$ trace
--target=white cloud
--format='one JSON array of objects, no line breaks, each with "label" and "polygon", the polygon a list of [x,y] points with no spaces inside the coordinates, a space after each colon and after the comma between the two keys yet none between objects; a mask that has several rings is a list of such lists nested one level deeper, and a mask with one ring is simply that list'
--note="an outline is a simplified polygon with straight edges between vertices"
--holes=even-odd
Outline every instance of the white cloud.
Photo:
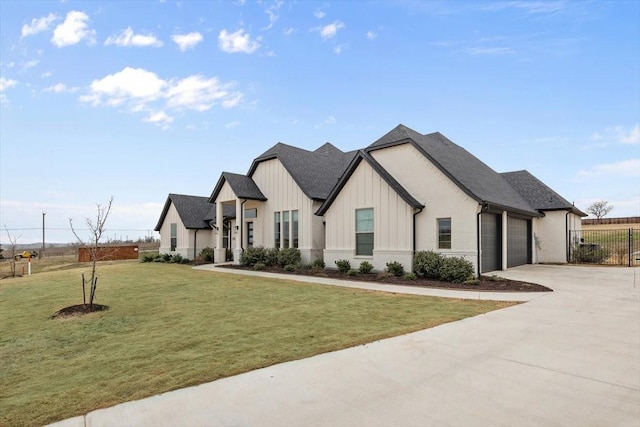
[{"label": "white cloud", "polygon": [[325,17],[327,13],[319,9],[316,9],[314,12],[314,16],[319,19],[321,19]]},{"label": "white cloud", "polygon": [[52,13],[48,14],[50,15],[40,18],[36,19],[32,19],[31,24],[24,24],[21,31],[21,37],[25,37],[33,35],[48,30],[53,22],[57,19],[56,15]]},{"label": "white cloud", "polygon": [[633,128],[627,130],[622,126],[615,126],[606,128],[603,132],[594,132],[591,137],[592,140],[599,141],[613,141],[624,144],[640,144],[640,124],[636,124]]},{"label": "white cloud", "polygon": [[373,39],[377,38],[377,34],[376,33],[372,31],[368,31],[366,34],[367,39],[371,40],[375,40]]},{"label": "white cloud", "polygon": [[147,71],[143,69],[137,69],[126,67],[122,71],[106,76],[99,80],[94,80],[91,84],[89,93],[80,99],[84,102],[91,102],[94,106],[105,102],[109,105],[119,105],[128,100],[135,99],[136,101],[153,100],[162,96],[162,90],[167,84],[164,80],[160,79],[155,73]]},{"label": "white cloud", "polygon": [[228,33],[226,29],[223,29],[219,35],[219,46],[222,51],[229,53],[235,53],[239,52],[251,54],[252,53],[259,48],[260,44],[255,40],[251,40],[249,33],[244,33],[243,28],[233,33]]},{"label": "white cloud", "polygon": [[166,126],[174,120],[169,111],[180,111],[189,110],[201,112],[211,109],[215,104],[225,108],[233,108],[240,104],[243,98],[243,94],[235,89],[235,82],[222,83],[215,77],[208,78],[201,75],[194,75],[179,79],[164,80],[154,73],[143,69],[136,69],[127,67],[121,71],[93,81],[87,94],[80,97],[80,101],[92,104],[93,106],[104,105],[115,107],[122,107],[124,111],[132,113],[146,113],[147,117],[143,121]]},{"label": "white cloud", "polygon": [[60,47],[74,45],[85,39],[91,44],[95,43],[95,30],[90,29],[88,26],[89,17],[86,13],[79,11],[72,11],[68,13],[64,22],[56,27],[51,41],[55,46]]},{"label": "white cloud", "polygon": [[600,164],[593,167],[594,168],[579,171],[577,175],[585,177],[606,175],[610,177],[612,176],[635,177],[640,178],[640,158],[636,158],[634,159],[629,159],[612,163]]},{"label": "white cloud", "polygon": [[32,68],[36,66],[39,62],[39,60],[32,60],[24,63],[23,68],[26,69]]},{"label": "white cloud", "polygon": [[51,76],[52,74],[52,72],[51,71],[47,71],[41,74],[42,79],[43,78],[47,78]]},{"label": "white cloud", "polygon": [[491,47],[489,48],[470,48],[466,49],[467,53],[475,56],[484,55],[488,55],[492,56],[499,55],[512,54],[516,52],[513,49],[505,47]]},{"label": "white cloud", "polygon": [[170,116],[164,111],[159,111],[157,112],[151,113],[145,118],[142,120],[145,122],[153,123],[164,130],[168,129],[168,125],[174,121],[174,117]]},{"label": "white cloud", "polygon": [[566,1],[511,1],[488,4],[485,8],[487,10],[499,10],[511,8],[523,10],[527,13],[532,14],[555,13],[564,10],[566,7]]},{"label": "white cloud", "polygon": [[80,89],[77,87],[68,87],[63,83],[58,83],[56,84],[46,88],[43,90],[44,92],[63,93],[67,92],[72,93],[76,92]]},{"label": "white cloud", "polygon": [[336,118],[333,116],[329,116],[321,123],[315,126],[314,125],[314,129],[318,129],[326,125],[331,125],[336,123]]},{"label": "white cloud", "polygon": [[332,38],[337,34],[338,30],[342,29],[346,26],[340,21],[334,21],[334,22],[325,26],[317,28],[322,38],[326,40]]},{"label": "white cloud", "polygon": [[230,85],[225,85],[220,83],[217,78],[206,79],[199,75],[194,75],[178,81],[169,88],[165,95],[167,99],[167,105],[172,108],[181,109],[188,109],[198,111],[204,111],[210,109],[216,102],[227,98],[229,94],[227,89]]},{"label": "white cloud", "polygon": [[176,34],[171,36],[171,38],[178,46],[181,51],[185,51],[193,48],[199,43],[203,41],[203,36],[198,32],[193,32],[186,34]]},{"label": "white cloud", "polygon": [[276,14],[277,10],[281,7],[284,2],[281,0],[276,0],[275,2],[271,4],[265,9],[265,13],[269,16],[269,24],[262,30],[267,30],[271,29],[280,16]]},{"label": "white cloud", "polygon": [[163,45],[162,41],[152,34],[134,34],[133,29],[129,27],[120,34],[116,36],[110,36],[105,40],[104,45],[114,45],[124,47],[162,47]]},{"label": "white cloud", "polygon": [[13,87],[17,85],[19,83],[15,80],[9,79],[3,78],[5,77],[0,77],[0,92]]},{"label": "white cloud", "polygon": [[227,123],[223,126],[226,128],[233,128],[238,126],[239,124],[240,126],[240,121],[233,121],[228,123]]},{"label": "white cloud", "polygon": [[339,45],[334,47],[333,49],[334,53],[339,54],[341,54],[343,51],[347,46],[347,44],[341,44]]},{"label": "white cloud", "polygon": [[292,34],[295,30],[292,26],[291,28],[286,29],[282,31],[282,33],[284,36],[288,36]]}]

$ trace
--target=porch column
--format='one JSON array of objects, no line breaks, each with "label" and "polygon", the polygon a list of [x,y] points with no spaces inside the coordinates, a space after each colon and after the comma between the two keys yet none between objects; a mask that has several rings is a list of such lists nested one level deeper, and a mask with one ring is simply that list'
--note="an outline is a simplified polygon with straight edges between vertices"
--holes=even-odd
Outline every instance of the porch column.
[{"label": "porch column", "polygon": [[234,230],[235,238],[235,247],[233,252],[234,256],[234,264],[239,266],[240,262],[240,258],[242,254],[242,245],[244,226],[242,207],[242,204],[239,198],[236,198],[236,230]]},{"label": "porch column", "polygon": [[502,214],[502,266],[501,270],[507,270],[508,266],[508,238],[507,240],[508,232],[508,216],[507,211],[503,211]]},{"label": "porch column", "polygon": [[225,248],[223,246],[223,232],[224,234],[223,223],[224,220],[223,215],[223,208],[222,204],[219,200],[216,204],[216,224],[217,230],[215,230],[216,234],[216,246],[214,250],[214,262],[217,263],[225,262],[226,258]]}]

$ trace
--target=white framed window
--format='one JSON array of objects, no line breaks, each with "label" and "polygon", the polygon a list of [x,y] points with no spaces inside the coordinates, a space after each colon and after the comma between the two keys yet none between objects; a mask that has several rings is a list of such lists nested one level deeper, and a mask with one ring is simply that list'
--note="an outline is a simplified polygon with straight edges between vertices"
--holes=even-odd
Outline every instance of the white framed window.
[{"label": "white framed window", "polygon": [[451,239],[452,233],[451,218],[437,218],[438,232],[438,249],[451,249]]},{"label": "white framed window", "polygon": [[170,251],[174,251],[176,250],[177,242],[177,223],[171,223],[170,226],[171,237],[170,238]]},{"label": "white framed window", "polygon": [[373,208],[368,208],[364,209],[356,209],[356,255],[367,256],[372,256],[374,247],[374,212]]}]

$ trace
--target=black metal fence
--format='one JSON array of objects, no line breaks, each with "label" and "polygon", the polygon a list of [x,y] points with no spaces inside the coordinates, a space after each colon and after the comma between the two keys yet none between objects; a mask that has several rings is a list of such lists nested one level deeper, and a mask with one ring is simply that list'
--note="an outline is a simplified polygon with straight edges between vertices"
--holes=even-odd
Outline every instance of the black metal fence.
[{"label": "black metal fence", "polygon": [[640,265],[640,229],[635,229],[629,228],[627,229],[578,230],[570,231],[569,237],[568,258],[570,263],[602,264],[613,265],[621,265],[636,266]]}]

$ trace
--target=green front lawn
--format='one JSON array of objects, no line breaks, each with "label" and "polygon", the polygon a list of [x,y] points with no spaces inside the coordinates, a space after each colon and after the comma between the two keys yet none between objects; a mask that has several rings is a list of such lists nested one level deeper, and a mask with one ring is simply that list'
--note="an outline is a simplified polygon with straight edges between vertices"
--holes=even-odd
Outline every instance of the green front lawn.
[{"label": "green front lawn", "polygon": [[30,277],[0,280],[0,425],[12,426],[45,424],[123,402],[209,381],[270,365],[349,347],[438,325],[509,306],[514,303],[447,299],[393,294],[191,270],[191,266],[124,261],[101,264],[98,270],[97,303],[111,306],[108,311],[73,318],[52,319],[51,315],[61,308],[82,302],[80,272],[90,270],[89,266],[42,272]]}]

